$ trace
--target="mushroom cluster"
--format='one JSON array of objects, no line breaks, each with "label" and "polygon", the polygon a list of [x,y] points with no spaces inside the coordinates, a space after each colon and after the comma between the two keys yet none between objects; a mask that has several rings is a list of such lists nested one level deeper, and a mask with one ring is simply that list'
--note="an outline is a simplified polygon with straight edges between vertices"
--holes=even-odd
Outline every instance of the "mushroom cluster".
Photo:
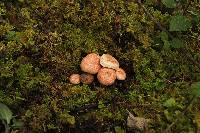
[{"label": "mushroom cluster", "polygon": [[101,56],[95,53],[91,53],[82,59],[80,66],[81,69],[84,73],[80,75],[78,74],[72,74],[69,79],[71,84],[78,84],[81,82],[85,84],[90,84],[92,83],[94,79],[94,75],[97,74],[97,78],[100,83],[107,86],[110,85],[112,85],[115,81],[116,79],[120,80],[124,80],[126,79],[126,75],[125,71],[121,68],[119,67],[119,63],[114,57],[109,54],[104,54]]}]

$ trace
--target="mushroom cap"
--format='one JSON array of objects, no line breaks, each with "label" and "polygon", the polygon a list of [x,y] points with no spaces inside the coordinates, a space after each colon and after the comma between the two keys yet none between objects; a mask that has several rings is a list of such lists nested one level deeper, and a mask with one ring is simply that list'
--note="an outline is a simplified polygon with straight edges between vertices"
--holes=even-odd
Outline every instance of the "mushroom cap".
[{"label": "mushroom cap", "polygon": [[79,84],[80,82],[80,75],[78,74],[72,74],[69,79],[70,83],[75,84]]},{"label": "mushroom cap", "polygon": [[116,76],[118,80],[125,80],[126,79],[126,75],[125,71],[121,68],[118,68],[116,71]]},{"label": "mushroom cap", "polygon": [[102,84],[108,86],[108,85],[112,85],[115,81],[116,77],[116,73],[115,70],[108,68],[101,68],[98,73],[97,76],[98,81]]},{"label": "mushroom cap", "polygon": [[118,69],[119,67],[119,63],[114,57],[109,54],[103,54],[100,59],[100,64],[104,67],[115,69]]},{"label": "mushroom cap", "polygon": [[99,70],[101,68],[100,61],[100,56],[94,53],[90,53],[92,54],[89,54],[85,57],[82,59],[80,66],[81,70],[84,72],[92,74],[96,74]]},{"label": "mushroom cap", "polygon": [[81,81],[82,83],[87,84],[91,84],[93,82],[94,78],[95,77],[91,74],[87,73],[84,73],[80,75]]}]

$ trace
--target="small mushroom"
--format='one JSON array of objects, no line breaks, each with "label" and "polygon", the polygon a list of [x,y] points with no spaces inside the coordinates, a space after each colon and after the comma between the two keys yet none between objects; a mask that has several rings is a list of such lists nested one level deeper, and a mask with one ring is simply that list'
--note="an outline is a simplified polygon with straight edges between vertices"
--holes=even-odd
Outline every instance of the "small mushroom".
[{"label": "small mushroom", "polygon": [[102,84],[108,86],[108,85],[112,85],[115,81],[116,77],[116,73],[115,70],[108,68],[101,68],[98,73],[97,76],[98,81]]},{"label": "small mushroom", "polygon": [[80,82],[80,75],[78,74],[72,74],[69,79],[70,83],[75,84],[79,84]]},{"label": "small mushroom", "polygon": [[114,57],[109,54],[103,54],[100,59],[100,64],[104,67],[115,69],[118,69],[119,67],[119,63]]},{"label": "small mushroom", "polygon": [[116,71],[116,76],[118,80],[125,80],[126,79],[126,75],[125,71],[121,68],[118,68]]},{"label": "small mushroom", "polygon": [[81,82],[85,84],[91,84],[93,82],[94,78],[95,77],[91,74],[87,73],[82,73],[84,74],[81,74],[80,78],[81,76]]},{"label": "small mushroom", "polygon": [[94,53],[90,53],[92,54],[89,54],[85,57],[83,58],[81,62],[80,67],[82,71],[87,73],[94,74],[98,73],[99,69],[101,68],[100,61],[100,56]]}]

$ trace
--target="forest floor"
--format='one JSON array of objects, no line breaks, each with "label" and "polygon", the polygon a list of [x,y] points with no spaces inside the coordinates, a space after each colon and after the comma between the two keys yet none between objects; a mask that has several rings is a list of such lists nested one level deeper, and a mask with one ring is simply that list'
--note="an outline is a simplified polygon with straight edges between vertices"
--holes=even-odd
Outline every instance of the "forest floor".
[{"label": "forest floor", "polygon": [[[199,102],[200,90],[200,3],[196,0],[141,0],[80,0],[0,0],[0,104],[0,133],[15,132],[33,133],[52,132],[86,132],[90,133],[95,132],[119,133],[132,132],[165,133],[196,133],[200,132],[200,106]],[[120,67],[124,69],[127,75],[126,80],[122,81],[116,81],[113,85],[107,86],[102,85],[98,82],[96,76],[93,83],[88,85],[83,83],[76,85],[70,84],[69,79],[70,75],[74,73],[82,73],[80,67],[81,60],[89,53],[104,54],[110,54],[119,61]]]}]

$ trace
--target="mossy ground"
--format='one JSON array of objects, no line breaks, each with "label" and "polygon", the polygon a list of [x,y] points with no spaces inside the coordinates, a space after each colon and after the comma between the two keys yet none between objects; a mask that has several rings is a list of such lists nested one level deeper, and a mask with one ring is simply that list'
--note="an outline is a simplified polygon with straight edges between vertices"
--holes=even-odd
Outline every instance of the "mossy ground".
[{"label": "mossy ground", "polygon": [[[127,127],[127,110],[136,116],[143,117],[150,120],[148,127],[148,132],[163,132],[168,128],[171,123],[175,122],[168,132],[198,132],[199,124],[198,122],[200,113],[199,98],[195,98],[192,103],[188,102],[193,98],[190,87],[192,83],[200,80],[200,69],[186,57],[187,53],[181,53],[181,50],[166,48],[160,38],[161,31],[156,24],[145,12],[136,1],[130,1],[116,0],[112,1],[104,0],[9,0],[4,0],[0,2],[0,102],[8,105],[17,117],[23,119],[26,128],[22,129],[26,132],[100,132],[133,132],[133,130]],[[127,79],[124,81],[117,81],[114,85],[106,87],[101,85],[96,81],[90,85],[71,85],[68,80],[69,76],[74,73],[81,73],[79,65],[83,57],[92,51],[99,54],[108,53],[116,57],[127,74]],[[148,0],[141,3],[158,22],[168,29],[169,19],[177,9],[168,9],[164,7],[160,1],[152,0]],[[190,30],[179,34],[184,39],[186,46],[185,46],[192,58],[198,62],[200,61],[200,43],[199,39],[200,31],[200,27],[198,22]],[[191,11],[198,11],[200,6],[197,1],[190,3],[187,8]],[[190,13],[187,12],[185,16],[190,17]],[[185,111],[188,104],[190,105]]]}]

